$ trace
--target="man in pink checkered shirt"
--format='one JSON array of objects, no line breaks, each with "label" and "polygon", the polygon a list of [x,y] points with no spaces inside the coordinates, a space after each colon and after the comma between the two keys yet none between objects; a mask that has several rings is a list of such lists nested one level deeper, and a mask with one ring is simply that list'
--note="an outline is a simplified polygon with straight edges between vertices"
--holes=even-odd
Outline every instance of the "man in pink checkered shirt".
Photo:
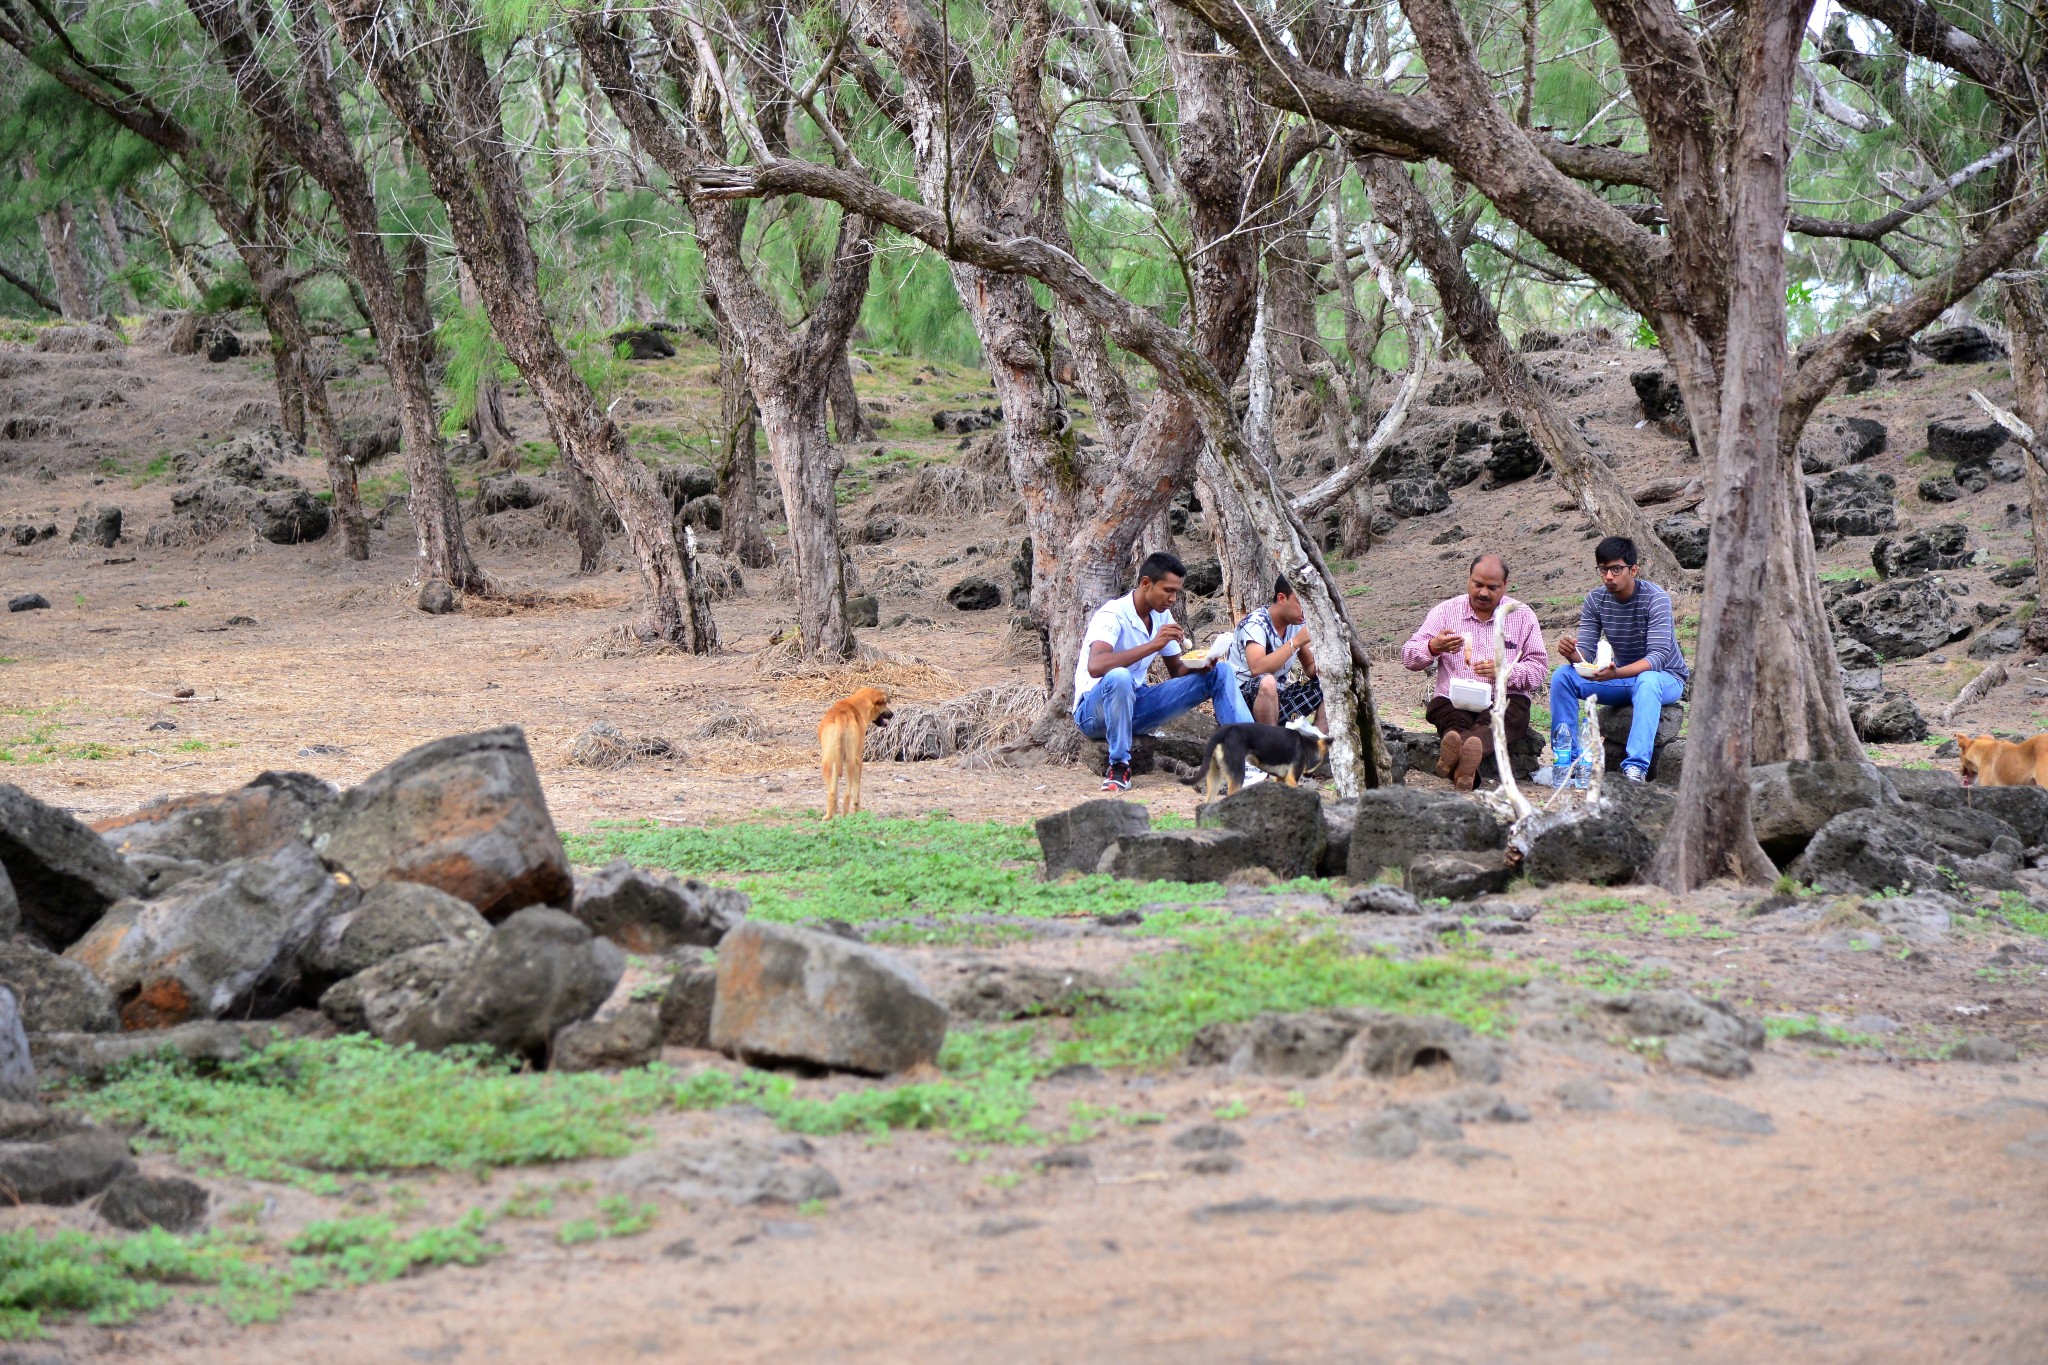
[{"label": "man in pink checkered shirt", "polygon": [[[1508,590],[1508,569],[1500,555],[1482,554],[1471,563],[1466,594],[1445,600],[1432,609],[1401,651],[1404,665],[1413,672],[1436,665],[1435,689],[1424,716],[1441,737],[1436,772],[1466,792],[1474,788],[1480,764],[1494,746],[1489,712],[1465,710],[1453,705],[1449,696],[1453,679],[1476,679],[1493,686],[1493,618]],[[1548,656],[1540,626],[1532,609],[1518,602],[1501,623],[1508,653],[1506,737],[1510,745],[1528,734],[1532,698],[1547,682]]]}]

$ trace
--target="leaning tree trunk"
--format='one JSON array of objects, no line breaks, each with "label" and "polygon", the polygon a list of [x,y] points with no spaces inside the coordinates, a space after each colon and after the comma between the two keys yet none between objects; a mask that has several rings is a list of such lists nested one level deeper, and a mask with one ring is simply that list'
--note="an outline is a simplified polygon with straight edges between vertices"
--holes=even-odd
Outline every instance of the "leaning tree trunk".
[{"label": "leaning tree trunk", "polygon": [[720,449],[715,468],[722,508],[720,552],[735,562],[758,569],[773,564],[773,551],[761,527],[757,487],[756,435],[759,411],[747,382],[747,363],[737,338],[721,316],[717,322],[720,351]]},{"label": "leaning tree trunk", "polygon": [[1555,470],[1559,481],[1603,534],[1627,536],[1637,544],[1643,569],[1653,581],[1677,587],[1690,579],[1617,476],[1596,456],[1570,421],[1554,406],[1501,331],[1497,313],[1478,288],[1454,244],[1446,236],[1406,168],[1386,158],[1372,157],[1360,161],[1375,208],[1386,221],[1399,223],[1435,287],[1455,334]]},{"label": "leaning tree trunk", "polygon": [[286,429],[303,448],[310,438],[320,446],[333,497],[333,511],[341,529],[344,552],[349,559],[366,560],[369,554],[368,524],[361,505],[354,466],[346,457],[327,397],[325,377],[317,371],[311,352],[311,340],[292,293],[289,275],[267,250],[243,251],[245,263],[260,252],[266,259],[256,264],[251,272],[271,341],[275,378]]},{"label": "leaning tree trunk", "polygon": [[[538,264],[525,219],[527,197],[518,162],[505,138],[496,80],[484,61],[480,35],[458,6],[433,21],[448,23],[447,30],[408,35],[372,0],[327,0],[348,50],[364,67],[425,168],[434,193],[447,208],[450,232],[506,353],[538,398],[566,460],[592,479],[619,515],[638,562],[648,599],[639,627],[644,637],[677,643],[695,654],[718,650],[717,625],[690,589],[690,572],[676,534],[671,506],[644,465],[632,457],[621,429],[599,407],[556,335],[540,289]],[[409,64],[421,60],[426,84]]]},{"label": "leaning tree trunk", "polygon": [[[2048,433],[2048,304],[2039,285],[2030,281],[2010,281],[2002,287],[2011,346],[2015,415],[2037,434]],[[2025,452],[2023,460],[2027,477],[2036,596],[2034,614],[2027,627],[2026,644],[2030,653],[2048,653],[2048,603],[2042,599],[2048,584],[2048,474],[2035,452]]]},{"label": "leaning tree trunk", "polygon": [[[474,404],[468,430],[471,438],[483,446],[487,463],[493,468],[509,471],[516,469],[520,458],[517,440],[505,416],[503,387],[493,366],[480,364],[475,382]],[[480,299],[467,267],[458,263],[459,297],[465,309],[480,307]]]},{"label": "leaning tree trunk", "polygon": [[[61,200],[49,210],[37,215],[37,225],[56,287],[58,300],[65,319],[75,321],[87,319],[91,313],[85,270],[76,241],[75,221],[68,203]],[[33,154],[23,153],[19,161],[22,180],[32,182],[40,178]]]},{"label": "leaning tree trunk", "polygon": [[129,260],[114,204],[104,191],[98,191],[95,198],[97,219],[106,248],[110,267],[116,276],[113,280],[124,314],[134,315],[139,311],[139,304],[132,286],[125,277]]},{"label": "leaning tree trunk", "polygon": [[[1212,548],[1222,568],[1222,594],[1233,626],[1259,605],[1270,600],[1273,583],[1264,546],[1240,498],[1224,474],[1212,447],[1205,447],[1197,466],[1196,493],[1202,505]],[[1263,446],[1248,429],[1255,450],[1261,450],[1270,461],[1270,439]],[[1270,414],[1268,410],[1264,432],[1270,438]]]},{"label": "leaning tree trunk", "polygon": [[1778,440],[1786,367],[1784,234],[1790,103],[1796,55],[1811,1],[1745,0],[1739,19],[1740,70],[1731,155],[1730,279],[1726,357],[1714,468],[1712,540],[1695,677],[1691,729],[1677,807],[1650,870],[1651,879],[1673,892],[1686,892],[1717,876],[1767,882],[1776,872],[1756,840],[1750,807],[1751,711],[1756,679],[1756,627],[1767,610],[1765,574],[1782,472]]},{"label": "leaning tree trunk", "polygon": [[828,396],[833,430],[839,443],[844,445],[875,440],[876,434],[862,410],[853,381],[849,354],[843,347],[837,360],[828,371]]}]

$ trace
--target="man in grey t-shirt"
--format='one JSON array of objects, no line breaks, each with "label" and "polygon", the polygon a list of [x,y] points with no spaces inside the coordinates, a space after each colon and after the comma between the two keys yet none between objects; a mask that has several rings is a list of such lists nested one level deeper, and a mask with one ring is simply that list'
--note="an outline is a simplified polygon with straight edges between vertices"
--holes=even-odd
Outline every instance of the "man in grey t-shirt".
[{"label": "man in grey t-shirt", "polygon": [[[1579,703],[1588,695],[1609,706],[1631,705],[1633,709],[1622,772],[1629,780],[1646,781],[1663,706],[1680,700],[1689,671],[1676,637],[1671,599],[1659,585],[1637,578],[1638,550],[1632,539],[1611,535],[1595,546],[1595,561],[1604,585],[1586,596],[1576,636],[1564,635],[1559,639],[1559,654],[1567,661],[1551,676],[1550,697],[1554,770],[1561,781],[1579,763]],[[1612,663],[1583,676],[1576,665],[1593,661],[1603,635],[1612,647]]]}]

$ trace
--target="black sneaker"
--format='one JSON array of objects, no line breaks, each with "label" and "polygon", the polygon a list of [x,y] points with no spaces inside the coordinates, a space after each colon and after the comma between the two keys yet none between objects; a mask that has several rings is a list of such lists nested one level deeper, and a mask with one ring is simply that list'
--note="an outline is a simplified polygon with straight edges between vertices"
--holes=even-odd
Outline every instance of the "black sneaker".
[{"label": "black sneaker", "polygon": [[1131,790],[1131,772],[1129,763],[1110,762],[1107,767],[1101,788],[1102,792],[1121,792]]}]

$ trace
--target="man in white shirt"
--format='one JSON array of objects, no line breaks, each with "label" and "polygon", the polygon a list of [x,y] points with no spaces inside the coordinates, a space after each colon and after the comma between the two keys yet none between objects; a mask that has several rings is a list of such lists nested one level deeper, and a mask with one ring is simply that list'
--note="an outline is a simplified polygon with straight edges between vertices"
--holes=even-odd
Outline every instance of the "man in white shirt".
[{"label": "man in white shirt", "polygon": [[[1174,555],[1159,551],[1144,559],[1134,591],[1101,606],[1090,621],[1077,662],[1074,722],[1088,738],[1107,741],[1109,753],[1103,792],[1129,791],[1131,742],[1134,732],[1149,731],[1209,700],[1219,724],[1247,723],[1253,719],[1237,688],[1234,671],[1206,660],[1192,671],[1180,660],[1187,634],[1172,618],[1186,568]],[[1161,654],[1169,679],[1155,686],[1143,683],[1152,655]]]}]

